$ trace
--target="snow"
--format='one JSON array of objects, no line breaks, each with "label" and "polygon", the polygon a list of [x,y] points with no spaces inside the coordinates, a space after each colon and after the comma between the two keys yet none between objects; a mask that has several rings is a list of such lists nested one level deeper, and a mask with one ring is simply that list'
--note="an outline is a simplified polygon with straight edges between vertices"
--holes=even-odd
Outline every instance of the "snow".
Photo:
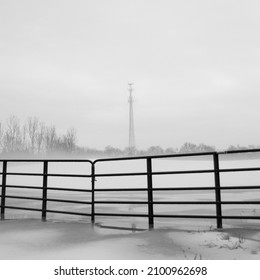
[{"label": "snow", "polygon": [[[24,260],[32,259],[41,260],[45,259],[52,260],[62,259],[85,260],[99,260],[103,259],[114,260],[118,259],[122,260],[141,259],[177,259],[181,260],[208,259],[212,260],[217,259],[227,260],[230,259],[260,259],[260,228],[257,229],[253,227],[244,228],[232,227],[220,230],[209,228],[193,230],[182,229],[180,224],[176,224],[176,228],[163,227],[153,230],[136,231],[134,229],[123,230],[112,228],[102,228],[99,224],[94,225],[84,222],[43,221],[28,219],[25,220],[4,220],[0,221],[0,259],[5,260],[11,260],[15,259]],[[197,227],[195,222],[193,225],[189,224],[189,227]]]},{"label": "snow", "polygon": [[[46,223],[40,220],[41,213],[6,209],[6,219],[0,221],[0,259],[4,260],[9,259],[46,259],[50,260],[61,259],[89,260],[102,259],[190,259],[260,259],[260,224],[258,220],[223,220],[224,226],[223,230],[216,230],[216,220],[190,219],[155,219],[155,230],[147,230],[147,218],[127,218],[98,216],[94,225],[90,223],[89,218],[48,213]],[[199,175],[154,176],[153,181],[155,187],[176,186],[214,186],[214,174],[202,174]],[[183,200],[212,201],[216,198],[214,191],[165,192],[157,191],[154,195],[154,201],[161,201],[167,200],[178,201]],[[203,214],[216,215],[215,205],[154,205],[154,213],[197,214]],[[186,161],[156,160],[153,165],[154,171],[166,170],[212,168],[212,161]],[[146,177],[137,177],[97,178],[96,188],[115,187],[146,187]],[[247,172],[240,175],[231,173],[221,175],[221,185],[259,185],[259,172]],[[98,173],[146,171],[144,163],[131,162],[132,166],[128,163],[115,163],[110,166],[108,162],[97,165]],[[96,212],[133,213],[142,213],[147,214],[147,205],[137,205],[113,204],[113,205],[96,205]],[[259,200],[259,190],[222,190],[222,201],[237,200]],[[117,192],[96,193],[96,200],[129,200],[129,196],[137,201],[147,199],[147,192],[128,192],[124,194]],[[257,205],[222,205],[223,215],[260,215],[260,211]],[[90,188],[90,180],[69,180],[72,178],[53,178],[48,182],[50,186],[85,188]],[[48,202],[48,209],[90,213],[90,206]],[[48,198],[54,198],[80,200],[90,200],[90,194],[59,191],[48,191]],[[8,184],[32,185],[41,186],[42,178],[32,178],[8,176]],[[7,205],[41,208],[41,201],[7,199]],[[41,190],[23,190],[7,188],[7,195],[17,195],[41,197]],[[35,172],[42,172],[41,165],[23,165],[13,164],[8,171],[27,171],[33,167]],[[87,166],[82,164],[76,171],[76,166],[67,166],[70,173],[84,174]],[[235,161],[222,161],[221,167],[226,168],[241,165]],[[244,166],[259,166],[258,161],[254,160],[243,161]],[[53,172],[65,172],[63,168],[56,170],[54,165]]]}]

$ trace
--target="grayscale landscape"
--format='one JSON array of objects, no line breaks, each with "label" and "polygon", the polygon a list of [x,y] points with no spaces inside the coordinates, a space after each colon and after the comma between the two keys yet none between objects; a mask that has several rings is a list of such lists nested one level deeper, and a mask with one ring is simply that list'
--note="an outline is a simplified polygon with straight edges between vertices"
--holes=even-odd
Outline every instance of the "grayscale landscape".
[{"label": "grayscale landscape", "polygon": [[20,0],[0,1],[0,207],[1,211],[0,230],[0,260],[29,259],[178,259],[184,260],[217,259],[260,259],[260,133],[259,125],[260,79],[260,2],[255,0],[242,1],[232,0],[190,0],[184,1],[160,0],[74,0],[38,1]]}]

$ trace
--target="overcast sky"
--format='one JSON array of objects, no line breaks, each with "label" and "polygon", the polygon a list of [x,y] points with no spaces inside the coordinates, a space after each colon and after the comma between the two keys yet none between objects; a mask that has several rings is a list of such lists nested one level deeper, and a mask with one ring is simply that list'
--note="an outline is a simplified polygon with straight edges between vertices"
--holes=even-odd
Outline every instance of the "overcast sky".
[{"label": "overcast sky", "polygon": [[260,1],[197,0],[56,0],[32,1],[22,0],[0,0],[0,119],[3,123],[10,114],[17,115],[22,121],[31,116],[36,116],[48,125],[55,125],[61,134],[68,128],[75,127],[78,135],[78,143],[85,146],[103,148],[108,145],[124,148],[128,145],[128,82],[134,82],[134,106],[136,143],[138,148],[145,148],[152,145],[160,145],[164,148],[171,147],[179,147],[183,142],[206,143],[221,148],[226,147],[230,144],[260,144]]}]

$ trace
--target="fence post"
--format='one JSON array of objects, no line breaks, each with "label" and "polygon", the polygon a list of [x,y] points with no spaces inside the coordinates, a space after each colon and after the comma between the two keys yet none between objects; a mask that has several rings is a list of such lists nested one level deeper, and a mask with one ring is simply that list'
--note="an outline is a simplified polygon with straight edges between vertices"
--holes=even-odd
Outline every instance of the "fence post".
[{"label": "fence post", "polygon": [[42,201],[42,220],[45,221],[46,219],[47,202],[47,189],[48,173],[48,161],[44,160],[43,165],[43,184]]},{"label": "fence post", "polygon": [[6,179],[7,165],[7,161],[5,161],[7,160],[3,161],[2,174],[2,184],[1,201],[1,219],[2,221],[5,217],[5,202],[6,196],[5,198],[6,194]]},{"label": "fence post", "polygon": [[95,163],[92,162],[91,174],[92,182],[91,180],[92,184],[92,199],[91,203],[92,201],[91,208],[91,222],[94,223],[95,221]]},{"label": "fence post", "polygon": [[153,191],[152,174],[152,160],[149,156],[147,159],[147,178],[148,196],[148,216],[149,229],[153,229],[154,227],[154,221],[153,204]]},{"label": "fence post", "polygon": [[215,194],[216,206],[217,224],[217,228],[222,228],[222,215],[221,198],[220,180],[219,169],[219,157],[217,152],[213,154],[214,164],[214,169],[215,187]]}]

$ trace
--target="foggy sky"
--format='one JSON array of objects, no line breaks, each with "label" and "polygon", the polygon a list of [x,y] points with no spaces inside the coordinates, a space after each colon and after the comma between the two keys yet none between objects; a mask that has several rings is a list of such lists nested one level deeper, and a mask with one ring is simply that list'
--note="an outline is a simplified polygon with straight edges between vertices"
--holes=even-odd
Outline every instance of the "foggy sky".
[{"label": "foggy sky", "polygon": [[79,145],[101,148],[110,145],[125,148],[128,144],[128,82],[134,82],[134,93],[135,131],[137,148],[145,148],[152,145],[160,145],[165,148],[170,147],[177,147],[188,141],[198,144],[202,142],[221,148],[233,144],[259,144],[260,98],[260,1],[220,0],[216,1],[200,0],[195,1],[151,0],[73,0],[32,1],[22,0],[0,1],[0,121],[4,122],[11,114],[17,115],[23,122],[28,116],[36,116],[47,124],[56,126],[62,134],[69,127],[76,127]]}]

